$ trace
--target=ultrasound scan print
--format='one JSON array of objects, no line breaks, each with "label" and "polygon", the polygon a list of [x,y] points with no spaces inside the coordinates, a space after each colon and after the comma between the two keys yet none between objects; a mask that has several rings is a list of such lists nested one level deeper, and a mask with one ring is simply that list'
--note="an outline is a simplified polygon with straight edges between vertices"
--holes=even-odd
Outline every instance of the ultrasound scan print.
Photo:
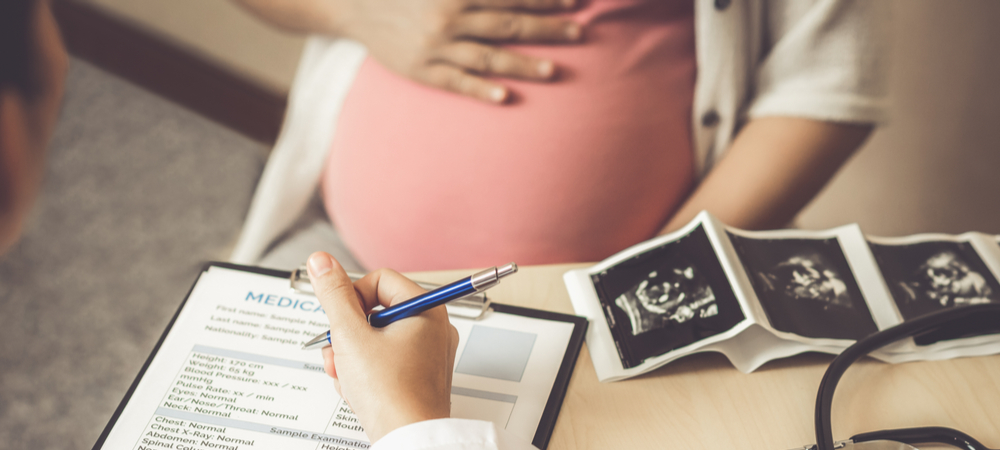
[{"label": "ultrasound scan print", "polygon": [[671,323],[681,324],[695,318],[708,318],[718,314],[718,309],[712,289],[703,275],[699,273],[694,265],[689,263],[683,263],[676,267],[650,272],[646,278],[616,298],[615,303],[629,317],[632,335],[638,335],[653,330],[662,328]]},{"label": "ultrasound scan print", "polygon": [[592,280],[622,359],[623,367],[633,367],[652,357],[658,356],[730,330],[745,319],[741,306],[704,228],[698,227],[686,235],[635,255],[593,275]]},{"label": "ultrasound scan print", "polygon": [[938,310],[952,307],[988,303],[1000,300],[1000,290],[995,279],[971,244],[964,242],[934,241],[903,245],[888,245],[869,243],[900,312],[906,320]]},{"label": "ultrasound scan print", "polygon": [[945,251],[931,256],[905,281],[900,281],[900,285],[907,297],[904,301],[910,302],[927,301],[934,302],[944,307],[989,303],[992,301],[993,291],[986,283],[986,278],[979,272],[973,270],[953,252]]},{"label": "ultrasound scan print", "polygon": [[845,339],[860,339],[878,330],[837,238],[795,238],[761,239],[745,237],[729,233],[730,238],[772,327],[777,330],[814,338]]},{"label": "ultrasound scan print", "polygon": [[756,275],[768,291],[778,293],[792,300],[822,303],[824,309],[834,307],[853,308],[846,284],[839,273],[818,254],[809,254],[793,256],[775,265],[766,271],[760,271]]},{"label": "ultrasound scan print", "polygon": [[[910,244],[887,245],[870,242],[869,244],[898,309],[904,320],[909,320],[944,309],[979,304],[1000,302],[1000,285],[970,242],[929,241]],[[944,330],[933,335],[915,337],[915,341],[919,346],[946,340],[995,333],[996,330],[963,326],[952,330]]]}]

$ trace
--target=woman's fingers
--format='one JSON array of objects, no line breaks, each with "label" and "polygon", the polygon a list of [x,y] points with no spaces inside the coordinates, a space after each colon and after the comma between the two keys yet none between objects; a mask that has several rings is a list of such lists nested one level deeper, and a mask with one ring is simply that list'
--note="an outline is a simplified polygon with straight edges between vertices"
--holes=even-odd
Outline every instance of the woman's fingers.
[{"label": "woman's fingers", "polygon": [[569,9],[575,7],[578,0],[466,0],[467,6],[471,8],[508,9],[542,10],[542,11],[564,9]]},{"label": "woman's fingers", "polygon": [[470,41],[459,41],[443,47],[437,52],[436,59],[478,74],[532,80],[549,80],[555,75],[555,66],[552,61],[528,56],[497,47]]},{"label": "woman's fingers", "polygon": [[417,79],[425,84],[459,94],[469,96],[487,102],[497,104],[504,103],[508,98],[510,92],[502,85],[471,74],[453,65],[447,64],[433,64],[416,75]]},{"label": "woman's fingers", "polygon": [[[426,85],[494,104],[505,104],[512,95],[506,86],[497,82],[496,78],[512,78],[530,81],[549,81],[557,76],[557,68],[554,61],[530,56],[506,49],[494,43],[499,42],[519,43],[523,42],[568,44],[580,41],[583,32],[580,25],[566,18],[553,14],[574,7],[577,2],[562,0],[455,0],[461,4],[434,22],[440,24],[431,28],[430,39],[401,39],[393,45],[377,45],[384,36],[373,35],[369,40],[357,38],[368,46],[373,57],[395,72]],[[395,39],[413,33],[398,28]],[[396,52],[392,49],[410,49],[410,54]],[[422,30],[426,33],[427,27],[416,27],[417,31]]]},{"label": "woman's fingers", "polygon": [[582,33],[580,25],[572,21],[557,17],[526,14],[511,11],[477,10],[462,14],[451,24],[451,34],[456,38],[467,38],[511,42],[530,42],[569,43],[578,41]]},{"label": "woman's fingers", "polygon": [[508,89],[491,78],[515,78],[532,81],[552,80],[558,70],[553,61],[534,58],[501,48],[498,43],[574,44],[581,41],[582,27],[565,14],[573,11],[582,0],[443,0],[425,1],[403,0],[351,0],[356,7],[346,8],[338,35],[355,40],[365,45],[371,57],[390,70],[411,80],[496,104],[504,103],[511,95]]}]

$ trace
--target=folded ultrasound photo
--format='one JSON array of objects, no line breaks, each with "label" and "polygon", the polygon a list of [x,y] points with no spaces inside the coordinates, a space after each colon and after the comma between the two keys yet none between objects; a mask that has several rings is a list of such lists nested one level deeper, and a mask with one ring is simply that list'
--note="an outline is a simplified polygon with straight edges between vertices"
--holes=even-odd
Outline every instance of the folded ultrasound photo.
[{"label": "folded ultrasound photo", "polygon": [[[563,276],[576,312],[591,319],[586,340],[600,381],[614,381],[642,374],[689,354],[710,351],[723,353],[739,371],[751,372],[768,361],[810,351],[838,354],[855,341],[918,316],[945,308],[1000,301],[1000,237],[976,233],[958,235],[923,235],[892,239],[867,237],[856,224],[820,231],[793,230],[747,231],[727,227],[705,211],[679,231],[635,245],[594,266],[568,272]],[[892,363],[1000,353],[1000,323],[997,328],[974,334],[958,330],[898,343],[874,353],[874,357]]]}]

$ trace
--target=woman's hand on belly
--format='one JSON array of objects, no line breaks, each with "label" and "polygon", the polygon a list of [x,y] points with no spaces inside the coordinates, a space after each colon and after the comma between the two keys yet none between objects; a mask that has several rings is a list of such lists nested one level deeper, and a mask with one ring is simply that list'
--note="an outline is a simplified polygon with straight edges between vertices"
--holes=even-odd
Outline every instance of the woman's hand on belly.
[{"label": "woman's hand on belly", "polygon": [[373,58],[396,73],[421,83],[493,103],[504,103],[509,97],[509,91],[504,85],[486,77],[503,77],[546,82],[554,77],[556,70],[553,61],[533,57],[499,47],[497,43],[568,43],[580,41],[581,26],[567,18],[551,14],[571,10],[577,0],[333,0],[340,4],[339,33],[363,43]]}]

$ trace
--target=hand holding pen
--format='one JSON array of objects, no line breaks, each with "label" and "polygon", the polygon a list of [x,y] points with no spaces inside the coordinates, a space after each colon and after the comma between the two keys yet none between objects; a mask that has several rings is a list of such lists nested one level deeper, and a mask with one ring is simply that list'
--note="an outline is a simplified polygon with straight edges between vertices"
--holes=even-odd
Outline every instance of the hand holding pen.
[{"label": "hand holding pen", "polygon": [[[511,263],[500,267],[495,267],[478,272],[468,277],[446,285],[412,298],[401,303],[395,304],[388,308],[368,315],[368,321],[371,326],[379,328],[384,327],[395,321],[417,315],[424,311],[486,290],[498,284],[500,279],[516,272],[517,268],[516,264]],[[318,349],[330,344],[330,331],[319,335],[303,345],[303,349]]]},{"label": "hand holding pen", "polygon": [[[324,368],[335,381],[335,388],[354,410],[372,443],[398,427],[421,421],[449,417],[452,374],[459,337],[444,308],[431,308],[385,328],[376,328],[369,324],[368,314],[377,306],[387,307],[386,311],[424,293],[424,289],[394,271],[385,269],[373,272],[353,283],[344,270],[329,254],[318,252],[310,256],[307,267],[316,296],[326,312],[330,323],[330,345],[323,347]],[[477,278],[479,287],[494,285],[489,275]]]},{"label": "hand holding pen", "polygon": [[408,279],[393,271],[385,269],[373,272],[353,283],[337,261],[326,253],[318,252],[310,256],[307,267],[317,298],[325,310],[330,324],[330,346],[323,347],[324,369],[333,378],[336,389],[357,415],[370,440],[374,442],[390,431],[408,424],[426,420],[449,417],[452,369],[459,338],[444,308],[435,308],[386,328],[378,329],[369,325],[367,315],[375,306],[389,307],[421,294],[424,290]]}]

